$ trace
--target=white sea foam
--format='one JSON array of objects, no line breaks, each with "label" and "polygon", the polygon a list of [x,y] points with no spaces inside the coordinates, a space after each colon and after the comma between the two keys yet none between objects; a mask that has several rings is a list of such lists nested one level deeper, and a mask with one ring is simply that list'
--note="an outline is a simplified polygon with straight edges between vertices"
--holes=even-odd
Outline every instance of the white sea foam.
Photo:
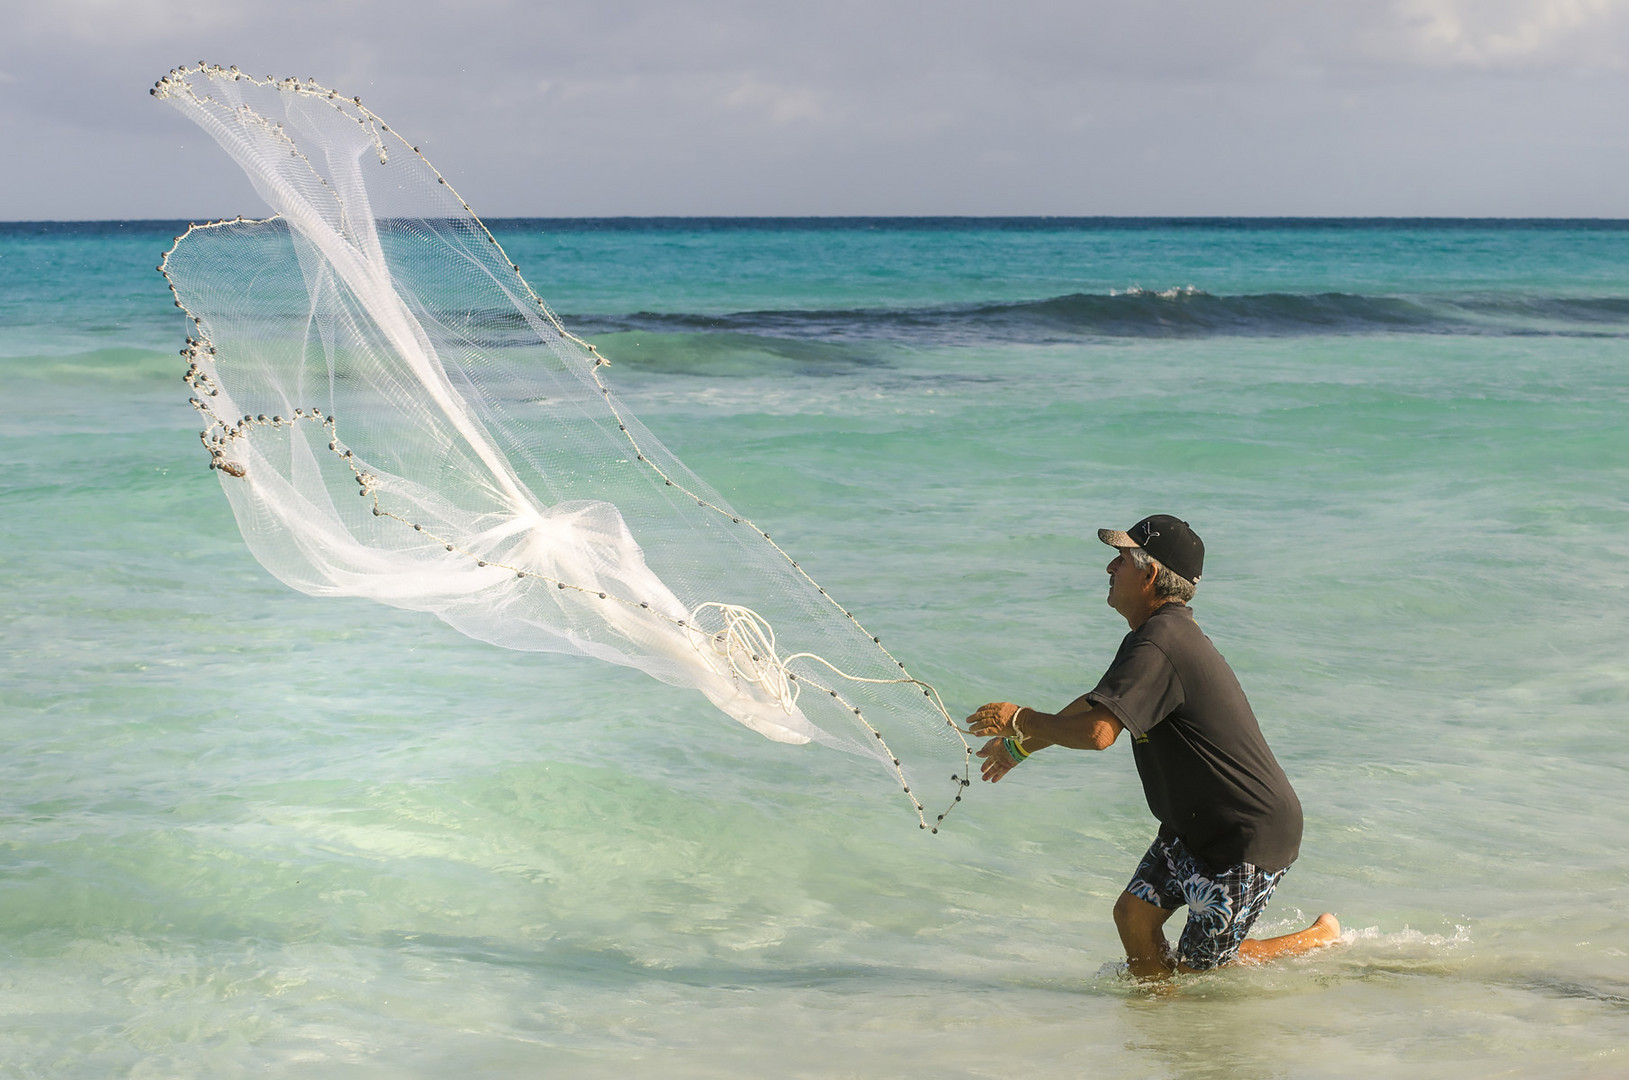
[{"label": "white sea foam", "polygon": [[1111,296],[1150,297],[1170,300],[1198,296],[1210,296],[1208,291],[1189,285],[1172,287],[1162,290],[1149,290],[1136,285],[1121,289],[1110,288],[1107,293]]}]

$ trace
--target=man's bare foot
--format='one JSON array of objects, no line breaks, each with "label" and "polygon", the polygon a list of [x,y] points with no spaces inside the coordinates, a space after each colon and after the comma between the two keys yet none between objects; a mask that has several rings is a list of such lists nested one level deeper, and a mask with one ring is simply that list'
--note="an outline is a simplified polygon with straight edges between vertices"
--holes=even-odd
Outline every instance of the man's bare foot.
[{"label": "man's bare foot", "polygon": [[1341,930],[1338,918],[1327,912],[1320,915],[1313,924],[1303,931],[1268,939],[1246,939],[1241,945],[1236,962],[1244,964],[1264,964],[1284,957],[1300,955],[1341,941]]}]

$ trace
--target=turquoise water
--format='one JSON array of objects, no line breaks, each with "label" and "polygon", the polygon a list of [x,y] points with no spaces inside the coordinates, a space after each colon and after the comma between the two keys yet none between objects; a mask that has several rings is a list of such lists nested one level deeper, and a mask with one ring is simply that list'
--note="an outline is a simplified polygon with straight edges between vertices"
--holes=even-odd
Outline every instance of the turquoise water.
[{"label": "turquoise water", "polygon": [[539,292],[615,361],[608,377],[639,416],[963,712],[990,698],[1057,706],[1092,686],[1125,628],[1102,602],[1107,554],[1091,533],[1159,510],[1182,513],[1208,541],[1199,619],[1236,668],[1307,810],[1307,842],[1260,928],[1281,933],[1333,909],[1349,931],[1343,947],[1269,969],[1219,972],[1152,1000],[1123,984],[1109,908],[1153,832],[1127,751],[1044,754],[996,788],[975,788],[949,829],[926,837],[875,766],[831,751],[767,743],[692,696],[592,660],[501,652],[409,612],[290,593],[250,559],[198,442],[181,375],[184,326],[154,268],[177,224],[0,225],[0,815],[0,1076],[1147,1076],[1614,1076],[1629,1068],[1629,838],[1627,624],[1629,223],[874,221],[496,222],[493,227]]}]

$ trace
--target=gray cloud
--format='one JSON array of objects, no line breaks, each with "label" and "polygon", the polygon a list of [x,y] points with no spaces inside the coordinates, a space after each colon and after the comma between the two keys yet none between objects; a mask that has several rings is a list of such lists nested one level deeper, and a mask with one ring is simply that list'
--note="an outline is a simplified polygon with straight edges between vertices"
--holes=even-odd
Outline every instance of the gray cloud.
[{"label": "gray cloud", "polygon": [[227,0],[206,5],[159,0],[58,0],[50,5],[0,0],[0,145],[6,146],[0,217],[204,217],[256,210],[259,201],[209,141],[144,92],[170,66],[204,59],[262,74],[308,76],[363,100],[423,148],[486,215],[698,213],[1416,214],[1629,215],[1615,180],[1629,160],[1613,106],[1625,90],[1629,13],[1623,0],[1401,0],[1394,4],[1125,2],[856,2],[480,0],[454,5],[411,0]]}]

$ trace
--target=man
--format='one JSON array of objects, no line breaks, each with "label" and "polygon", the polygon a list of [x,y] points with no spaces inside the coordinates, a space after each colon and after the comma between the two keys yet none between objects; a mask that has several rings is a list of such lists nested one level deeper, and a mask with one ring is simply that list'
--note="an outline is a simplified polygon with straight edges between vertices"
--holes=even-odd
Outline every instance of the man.
[{"label": "man", "polygon": [[[1185,522],[1168,515],[1153,515],[1125,532],[1099,529],[1099,540],[1119,550],[1108,566],[1108,602],[1132,628],[1097,686],[1055,715],[1006,702],[984,704],[967,719],[973,734],[995,736],[980,751],[983,780],[997,782],[1026,757],[1050,745],[1105,751],[1127,729],[1148,805],[1160,824],[1160,831],[1113,910],[1132,976],[1150,978],[1211,969],[1231,962],[1260,963],[1335,943],[1340,937],[1339,922],[1328,912],[1299,933],[1258,941],[1245,937],[1299,850],[1303,817],[1297,796],[1273,756],[1232,670],[1197,625],[1188,606],[1202,573],[1203,543]],[[1164,937],[1163,926],[1177,908],[1188,906],[1188,920],[1174,951]]]}]

